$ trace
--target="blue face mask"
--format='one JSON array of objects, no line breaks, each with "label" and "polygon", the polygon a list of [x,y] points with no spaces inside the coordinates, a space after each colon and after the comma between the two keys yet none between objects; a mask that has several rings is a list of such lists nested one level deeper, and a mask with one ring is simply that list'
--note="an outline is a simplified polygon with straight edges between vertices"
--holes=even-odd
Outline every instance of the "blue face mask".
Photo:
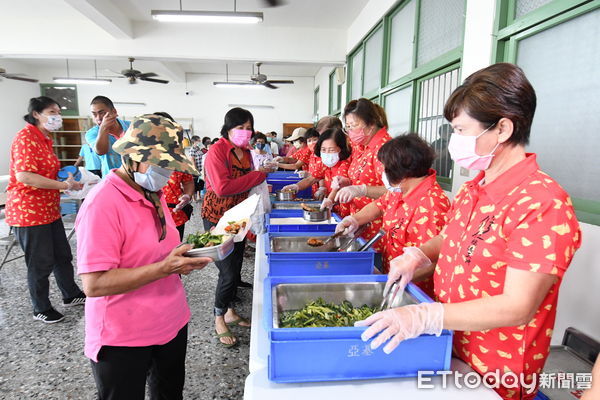
[{"label": "blue face mask", "polygon": [[153,192],[157,192],[163,188],[168,182],[173,171],[153,165],[150,166],[145,173],[134,172],[134,178],[135,182],[143,188],[149,191]]},{"label": "blue face mask", "polygon": [[265,148],[265,143],[256,143],[256,145],[255,145],[257,149],[262,150]]},{"label": "blue face mask", "polygon": [[401,187],[397,187],[391,186],[390,182],[389,181],[385,172],[383,172],[382,175],[382,181],[387,190],[391,192],[397,193],[401,193],[402,191]]}]

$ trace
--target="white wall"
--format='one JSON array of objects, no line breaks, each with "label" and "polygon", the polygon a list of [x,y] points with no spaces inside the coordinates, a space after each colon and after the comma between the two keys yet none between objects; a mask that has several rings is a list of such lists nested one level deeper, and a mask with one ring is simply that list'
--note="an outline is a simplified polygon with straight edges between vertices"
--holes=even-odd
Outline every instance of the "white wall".
[{"label": "white wall", "polygon": [[324,67],[320,68],[315,77],[314,82],[314,88],[319,87],[319,105],[318,114],[319,118],[324,116],[329,115],[329,74],[331,73],[332,67]]},{"label": "white wall", "polygon": [[[229,104],[272,105],[272,109],[246,107],[254,114],[256,130],[264,131],[274,131],[281,133],[283,123],[308,123],[312,122],[313,104],[313,91],[314,79],[310,77],[281,77],[269,76],[273,79],[293,79],[296,84],[280,85],[279,89],[274,90],[262,87],[240,88],[228,88],[216,87],[211,83],[224,80],[223,75],[201,74],[188,75],[187,91],[192,93],[187,97],[185,84],[172,82],[167,85],[143,82],[133,85],[128,84],[125,79],[113,79],[112,83],[106,86],[78,85],[78,98],[80,115],[90,115],[89,104],[92,98],[97,95],[105,95],[115,102],[144,102],[147,106],[116,105],[119,114],[128,117],[156,111],[165,111],[177,118],[194,118],[194,133],[200,136],[218,137],[225,113],[230,109]],[[37,75],[44,82],[51,82],[52,76],[64,75],[64,71],[43,70],[38,71]],[[71,71],[72,76],[82,76],[89,75],[89,71]],[[247,76],[230,76],[231,80],[247,80]],[[0,108],[0,115],[4,114]]]},{"label": "white wall", "polygon": [[389,9],[397,3],[397,0],[370,0],[350,26],[347,33],[346,40],[346,54],[348,54],[364,37],[376,24]]},{"label": "white wall", "polygon": [[[38,84],[0,78],[0,121],[2,121],[0,129],[0,140],[2,152],[0,154],[0,175],[4,175],[8,174],[9,160],[9,151],[10,145],[16,133],[24,127],[25,123],[23,117],[27,112],[29,98],[40,96],[40,88]],[[32,77],[36,74],[31,70],[13,61],[1,60],[0,66],[5,69],[10,73],[26,73]]]}]

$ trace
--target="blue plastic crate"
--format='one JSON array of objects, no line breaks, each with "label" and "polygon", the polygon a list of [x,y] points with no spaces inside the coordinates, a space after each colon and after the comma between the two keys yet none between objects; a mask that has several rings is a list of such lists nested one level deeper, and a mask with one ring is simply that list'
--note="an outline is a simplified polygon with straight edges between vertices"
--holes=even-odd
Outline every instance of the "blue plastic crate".
[{"label": "blue plastic crate", "polygon": [[288,179],[297,180],[301,180],[295,172],[290,170],[291,171],[278,171],[270,173],[267,176],[267,180],[273,179],[282,180]]},{"label": "blue plastic crate", "polygon": [[[375,253],[372,248],[362,252],[271,252],[271,238],[276,237],[303,236],[329,237],[331,232],[324,232],[320,235],[315,232],[268,232],[264,237],[265,243],[264,247],[269,266],[269,276],[303,276],[326,275],[353,275],[372,274],[374,269],[374,257]],[[366,243],[361,237],[356,240],[361,245]]]},{"label": "blue plastic crate", "polygon": [[[272,185],[272,192],[274,193],[281,190],[285,186],[299,182],[301,179],[297,177],[295,180],[287,180],[273,179],[271,180],[267,179],[267,183]],[[312,191],[311,186],[305,189],[297,192],[297,198],[312,198]]]},{"label": "blue plastic crate", "polygon": [[[444,330],[441,336],[426,335],[403,341],[389,356],[383,352],[383,346],[371,351],[369,342],[363,342],[359,336],[367,329],[363,327],[322,328],[274,328],[273,319],[273,288],[280,284],[309,283],[378,282],[386,282],[387,275],[363,275],[357,276],[273,277],[265,279],[264,292],[264,317],[263,321],[269,337],[268,375],[270,380],[281,383],[374,379],[417,376],[419,371],[440,371],[449,369],[452,350],[452,331]],[[433,302],[414,284],[409,284],[406,290],[419,302]]]},{"label": "blue plastic crate", "polygon": [[341,219],[337,214],[333,213],[332,217],[335,223],[324,223],[316,224],[318,223],[294,224],[271,224],[271,218],[303,218],[303,210],[274,210],[266,216],[265,221],[267,232],[323,232],[330,233],[335,231],[335,228]]}]

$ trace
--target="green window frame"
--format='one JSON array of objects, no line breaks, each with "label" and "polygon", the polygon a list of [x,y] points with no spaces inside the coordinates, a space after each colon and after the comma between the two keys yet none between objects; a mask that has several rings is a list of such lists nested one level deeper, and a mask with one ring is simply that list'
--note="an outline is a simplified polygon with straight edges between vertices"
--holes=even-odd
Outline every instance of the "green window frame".
[{"label": "green window frame", "polygon": [[337,84],[335,75],[336,71],[335,67],[329,75],[329,106],[328,110],[329,110],[328,114],[333,115],[340,112],[341,108],[342,86]]},{"label": "green window frame", "polygon": [[[498,0],[497,5],[495,27],[495,33],[496,39],[491,62],[507,62],[516,63],[519,41],[537,34],[582,15],[600,8],[600,0],[555,0],[536,9],[518,19],[513,18],[516,5],[516,0]],[[579,221],[596,225],[600,225],[600,201],[596,200],[572,197],[572,199]]]}]

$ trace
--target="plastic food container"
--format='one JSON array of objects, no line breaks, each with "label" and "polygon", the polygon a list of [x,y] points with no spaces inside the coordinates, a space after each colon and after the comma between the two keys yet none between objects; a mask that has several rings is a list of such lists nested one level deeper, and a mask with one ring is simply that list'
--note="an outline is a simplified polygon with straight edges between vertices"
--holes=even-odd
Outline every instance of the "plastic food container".
[{"label": "plastic food container", "polygon": [[340,252],[335,250],[348,243],[347,238],[338,238],[322,247],[312,247],[307,244],[308,238],[316,238],[324,241],[331,236],[333,232],[270,232],[264,235],[266,256],[269,264],[269,276],[300,276],[323,275],[351,275],[372,274],[374,267],[374,252],[372,248],[362,252],[357,251],[366,243],[362,238],[358,238],[347,251]]},{"label": "plastic food container", "polygon": [[219,261],[223,260],[230,255],[234,248],[233,236],[228,236],[222,244],[215,246],[200,248],[196,248],[184,253],[185,256],[192,257],[208,257],[213,259],[213,261]]},{"label": "plastic food container", "polygon": [[[452,349],[452,331],[444,330],[441,336],[425,335],[403,341],[389,356],[382,351],[384,346],[372,351],[369,342],[363,342],[360,337],[367,327],[285,328],[278,328],[279,314],[285,311],[299,309],[309,302],[321,297],[327,302],[339,304],[344,300],[350,301],[356,308],[365,304],[378,307],[381,302],[383,290],[387,277],[383,275],[350,276],[273,277],[265,279],[264,322],[269,338],[268,378],[279,383],[373,379],[417,376],[419,370],[441,371],[449,369]],[[395,306],[433,301],[414,285],[409,283],[403,298]]]}]

